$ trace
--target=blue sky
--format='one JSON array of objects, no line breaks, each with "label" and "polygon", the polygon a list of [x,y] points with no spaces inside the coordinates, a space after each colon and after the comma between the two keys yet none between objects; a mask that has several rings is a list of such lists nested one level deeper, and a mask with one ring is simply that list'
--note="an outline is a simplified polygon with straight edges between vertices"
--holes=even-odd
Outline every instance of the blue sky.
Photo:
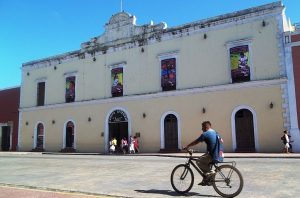
[{"label": "blue sky", "polygon": [[[5,88],[17,86],[21,85],[21,69],[22,63],[80,49],[80,44],[102,34],[104,30],[104,25],[112,15],[120,11],[120,0],[0,0],[0,90]],[[274,2],[276,0],[244,0],[240,1],[234,0],[123,0],[123,10],[136,16],[138,25],[148,24],[152,19],[155,24],[164,21],[170,27],[235,11]],[[286,7],[286,13],[293,23],[300,22],[300,15],[299,11],[300,5],[300,0],[283,0],[283,3]]]}]

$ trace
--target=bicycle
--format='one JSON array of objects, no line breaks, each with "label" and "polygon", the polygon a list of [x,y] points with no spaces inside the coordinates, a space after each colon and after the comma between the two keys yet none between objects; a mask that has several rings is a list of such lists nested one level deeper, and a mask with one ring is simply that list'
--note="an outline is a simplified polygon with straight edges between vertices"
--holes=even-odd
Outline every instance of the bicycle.
[{"label": "bicycle", "polygon": [[242,191],[243,185],[243,178],[240,172],[236,167],[236,162],[232,161],[233,162],[228,162],[212,163],[212,165],[215,169],[215,174],[209,177],[208,178],[202,170],[197,166],[195,162],[198,158],[193,156],[193,150],[186,150],[189,154],[188,161],[184,164],[180,164],[176,166],[173,170],[171,174],[171,184],[174,190],[178,193],[183,194],[188,193],[191,189],[194,183],[194,174],[191,168],[191,166],[203,177],[205,182],[204,185],[208,186],[212,185],[214,189],[217,193],[223,197],[234,197],[238,195]]}]

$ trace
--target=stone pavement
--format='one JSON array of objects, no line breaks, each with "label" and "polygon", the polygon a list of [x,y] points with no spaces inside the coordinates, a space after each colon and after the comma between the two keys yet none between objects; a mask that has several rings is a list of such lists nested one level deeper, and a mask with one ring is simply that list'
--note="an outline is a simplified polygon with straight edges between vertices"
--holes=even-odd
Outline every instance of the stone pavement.
[{"label": "stone pavement", "polygon": [[[145,198],[179,196],[170,185],[170,173],[175,166],[186,161],[183,157],[187,157],[187,153],[144,153],[132,155],[104,155],[97,153],[83,153],[70,154],[54,153],[48,154],[25,152],[0,152],[0,186],[10,185],[18,187],[80,193],[93,193],[93,195],[105,195],[140,198],[141,197]],[[244,153],[227,153],[225,157],[229,160],[235,160],[245,179],[245,187],[240,197],[295,197],[300,190],[299,185],[300,171],[297,170],[300,165],[300,154],[270,154],[254,153],[250,154]],[[193,189],[187,196],[216,197],[217,195],[212,188],[194,185]],[[195,183],[200,182],[201,178],[197,177]],[[195,153],[196,156],[203,153]],[[290,178],[285,181],[285,177]],[[284,189],[288,190],[283,193]]]}]

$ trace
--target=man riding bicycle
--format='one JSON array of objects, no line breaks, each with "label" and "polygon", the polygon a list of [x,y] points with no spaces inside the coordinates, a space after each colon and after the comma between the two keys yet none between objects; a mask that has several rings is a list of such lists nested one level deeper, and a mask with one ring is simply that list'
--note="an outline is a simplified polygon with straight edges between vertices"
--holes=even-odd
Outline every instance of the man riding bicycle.
[{"label": "man riding bicycle", "polygon": [[[203,133],[195,140],[189,144],[185,147],[182,149],[186,150],[190,147],[195,145],[201,142],[205,142],[207,145],[207,151],[204,155],[200,156],[198,160],[196,162],[199,168],[204,172],[206,176],[203,180],[199,185],[206,185],[208,180],[215,174],[215,171],[211,170],[212,166],[212,163],[219,160],[215,159],[219,154],[219,150],[217,146],[217,144],[219,144],[218,140],[219,136],[217,132],[211,128],[211,124],[210,121],[206,121],[202,123],[202,129]],[[220,141],[222,142],[222,140],[220,137]]]}]

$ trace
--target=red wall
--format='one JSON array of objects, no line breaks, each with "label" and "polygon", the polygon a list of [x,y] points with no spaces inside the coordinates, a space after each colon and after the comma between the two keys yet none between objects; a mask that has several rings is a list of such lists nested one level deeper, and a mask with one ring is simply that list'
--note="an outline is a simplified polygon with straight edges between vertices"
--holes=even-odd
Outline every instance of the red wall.
[{"label": "red wall", "polygon": [[291,35],[291,41],[294,42],[300,41],[300,34],[295,34],[297,35]]},{"label": "red wall", "polygon": [[18,137],[18,130],[19,112],[18,112],[20,100],[20,87],[16,87],[18,88],[13,88],[0,91],[0,122],[2,123],[6,123],[10,121],[14,122],[13,123],[12,146],[12,150],[15,151],[16,149]]},{"label": "red wall", "polygon": [[297,108],[298,122],[298,126],[300,126],[300,46],[294,46],[296,47],[292,47],[292,51],[293,65],[294,74],[295,86],[296,98]]}]

